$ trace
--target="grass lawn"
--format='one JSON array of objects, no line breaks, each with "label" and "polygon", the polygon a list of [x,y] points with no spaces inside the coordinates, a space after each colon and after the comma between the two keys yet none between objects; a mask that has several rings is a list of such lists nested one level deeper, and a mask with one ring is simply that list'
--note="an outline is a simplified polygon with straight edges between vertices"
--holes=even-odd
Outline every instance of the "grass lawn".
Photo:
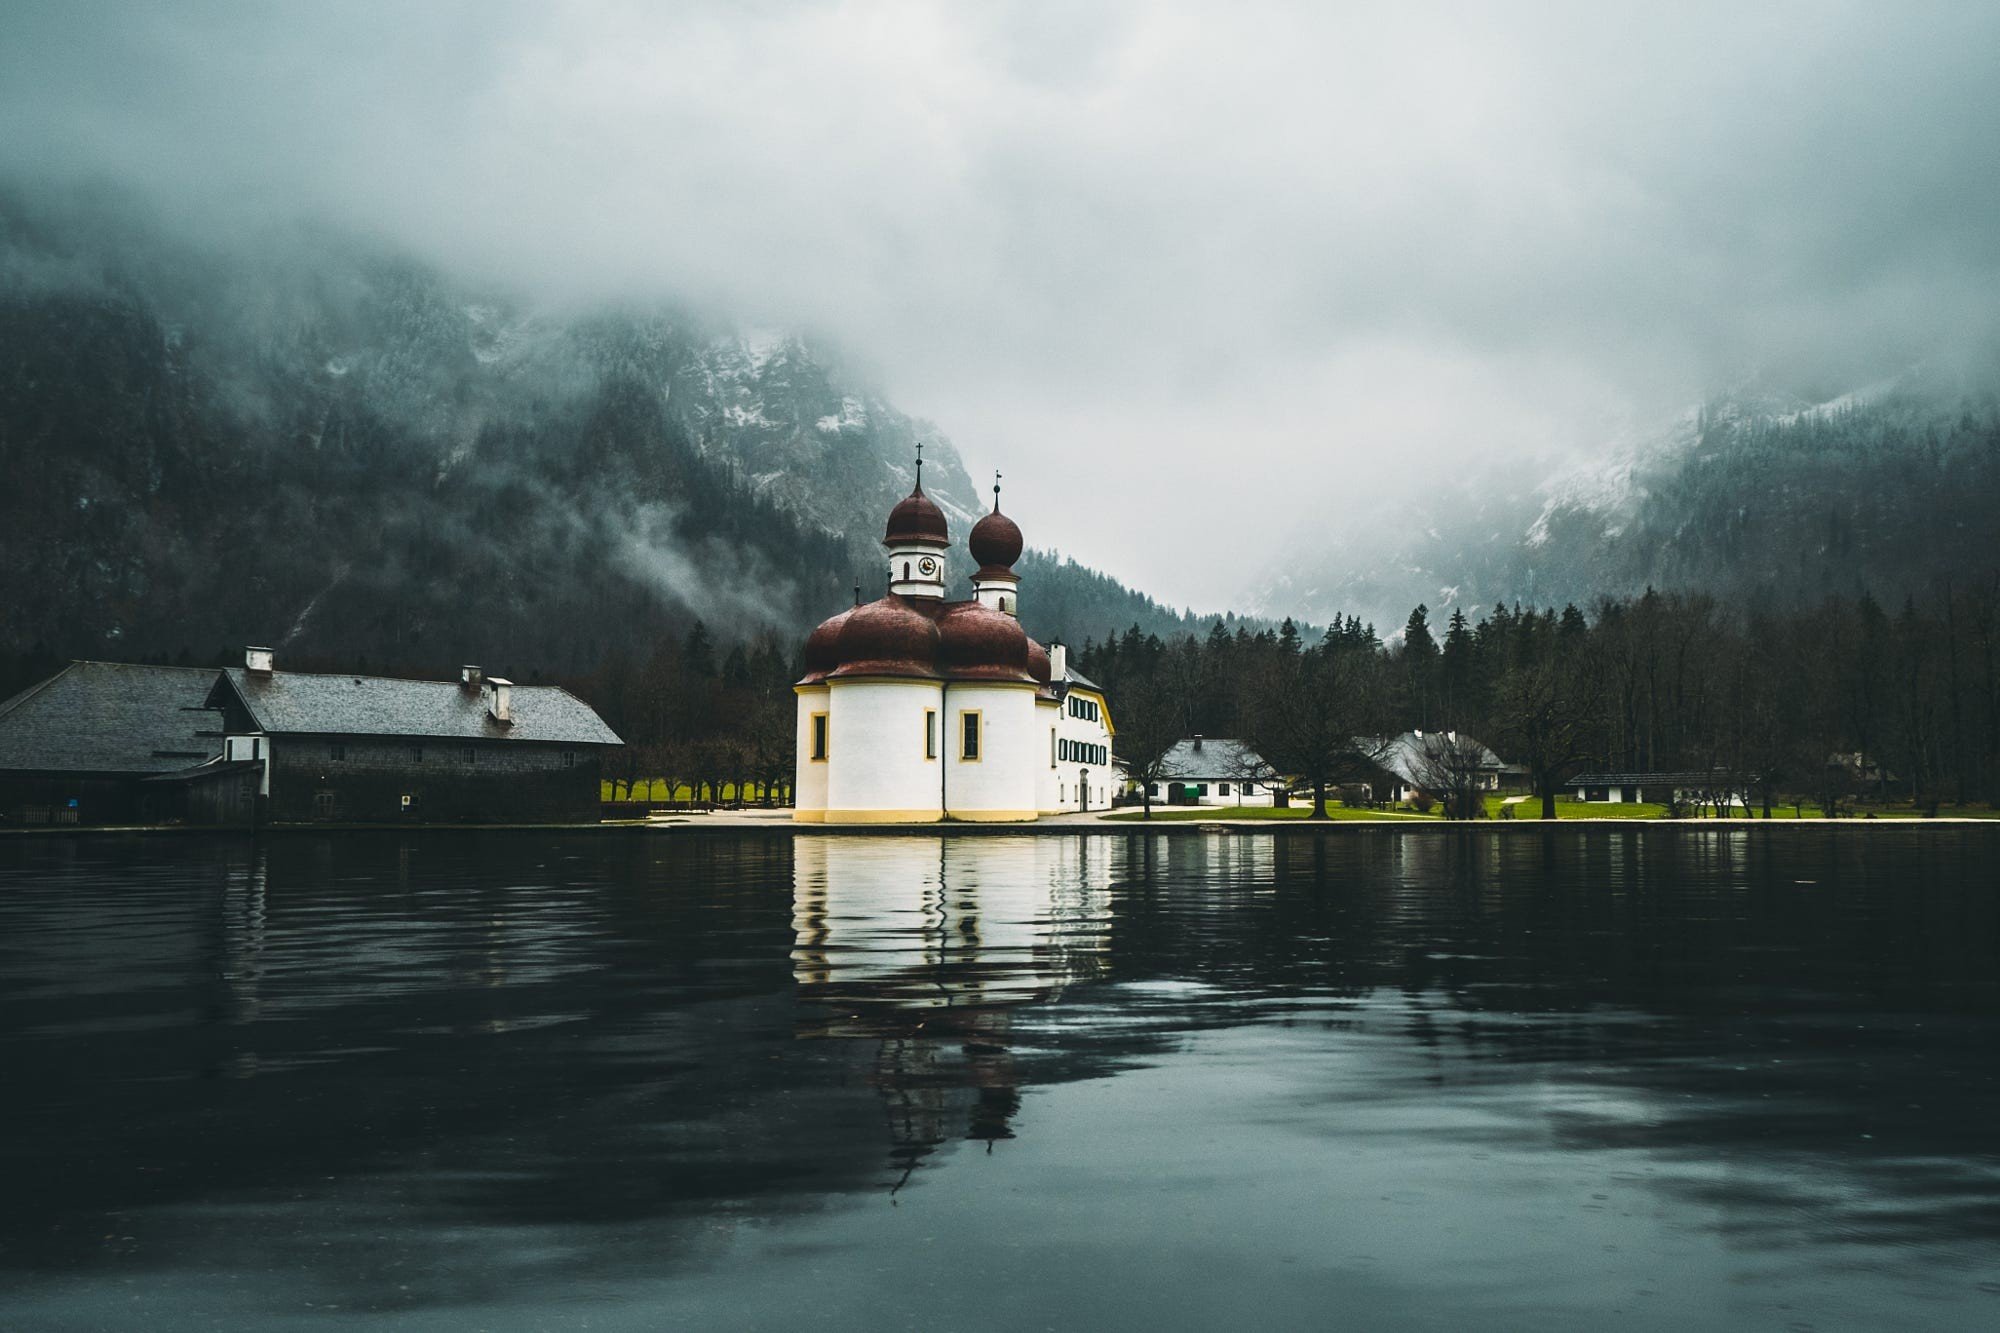
[{"label": "grass lawn", "polygon": [[[1887,804],[1883,805],[1858,805],[1843,811],[1843,817],[1857,818],[1899,819],[1903,820],[1924,818],[1924,811],[1906,804]],[[2000,819],[2000,811],[1988,806],[1959,806],[1939,804],[1937,818],[1968,819]],[[1807,802],[1799,809],[1789,804],[1773,805],[1772,818],[1778,820],[1816,820],[1825,817],[1819,806]]]},{"label": "grass lawn", "polygon": [[[685,802],[694,799],[693,789],[687,782],[671,788],[664,778],[634,780],[631,784],[606,780],[600,782],[600,799],[604,802],[659,802],[674,801]],[[741,783],[742,795],[738,794],[738,783],[724,782],[716,799],[724,801],[762,802],[764,793],[763,783]]]},{"label": "grass lawn", "polygon": [[[1656,819],[1666,817],[1666,806],[1655,803],[1637,803],[1583,802],[1560,796],[1556,800],[1556,819]],[[1512,819],[1517,820],[1540,820],[1542,804],[1540,798],[1532,797],[1514,805]],[[1487,818],[1500,819],[1504,798],[1496,793],[1485,796]]]},{"label": "grass lawn", "polygon": [[[1214,822],[1240,820],[1276,821],[1300,821],[1308,819],[1312,812],[1308,807],[1277,808],[1255,806],[1231,807],[1192,807],[1155,805],[1152,822]],[[1435,819],[1436,815],[1421,815],[1413,811],[1389,811],[1346,808],[1330,802],[1327,818],[1337,821],[1401,821]],[[1133,809],[1106,816],[1111,821],[1144,821],[1143,811]]]},{"label": "grass lawn", "polygon": [[[1635,803],[1584,802],[1560,796],[1556,803],[1557,819],[1660,819],[1668,817],[1666,806],[1656,803]],[[1859,805],[1849,812],[1850,817],[1873,817],[1883,819],[1910,819],[1923,817],[1921,811],[1906,804]],[[1789,804],[1774,804],[1771,817],[1776,820],[1819,819],[1825,817],[1817,805],[1807,803],[1801,809]],[[1937,813],[1939,818],[2000,818],[2000,812],[1985,806],[1960,807],[1941,805]],[[1539,797],[1514,806],[1514,820],[1539,820],[1541,807]],[[1498,818],[1502,798],[1496,795],[1486,797],[1488,817]],[[1708,817],[1712,810],[1705,808],[1698,815],[1690,809],[1687,818]],[[1745,818],[1742,807],[1736,806],[1731,817]]]}]

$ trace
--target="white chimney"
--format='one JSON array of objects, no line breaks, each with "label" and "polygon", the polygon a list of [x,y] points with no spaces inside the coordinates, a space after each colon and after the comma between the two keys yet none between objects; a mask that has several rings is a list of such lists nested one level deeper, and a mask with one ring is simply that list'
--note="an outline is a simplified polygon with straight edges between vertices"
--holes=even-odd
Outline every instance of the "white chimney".
[{"label": "white chimney", "polygon": [[1200,734],[1197,734],[1192,737],[1192,749],[1198,752],[1202,750],[1204,737]]},{"label": "white chimney", "polygon": [[482,669],[477,665],[468,664],[461,667],[461,686],[467,688],[477,687],[480,683],[482,678]]},{"label": "white chimney", "polygon": [[274,671],[274,651],[268,647],[250,646],[245,649],[245,669],[250,672],[267,675]]},{"label": "white chimney", "polygon": [[500,677],[488,677],[485,681],[488,711],[494,721],[504,724],[511,724],[511,681]]},{"label": "white chimney", "polygon": [[1052,682],[1060,682],[1067,678],[1067,651],[1066,646],[1058,643],[1050,646],[1049,651]]}]

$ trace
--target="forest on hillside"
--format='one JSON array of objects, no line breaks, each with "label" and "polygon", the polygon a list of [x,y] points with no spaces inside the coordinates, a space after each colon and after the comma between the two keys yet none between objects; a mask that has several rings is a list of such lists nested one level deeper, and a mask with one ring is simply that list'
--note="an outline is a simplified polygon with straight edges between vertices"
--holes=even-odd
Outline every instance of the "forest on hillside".
[{"label": "forest on hillside", "polygon": [[[728,648],[769,634],[788,644],[882,578],[878,525],[910,484],[916,440],[927,442],[926,485],[964,532],[980,502],[949,440],[867,390],[829,350],[792,335],[755,335],[664,305],[553,312],[521,307],[406,256],[307,228],[215,242],[179,236],[124,199],[34,200],[0,186],[0,476],[0,696],[72,657],[191,662],[233,659],[249,641],[337,669],[447,676],[460,661],[486,662],[521,679],[573,678],[636,662],[702,628]],[[1134,621],[1162,634],[1205,625],[1044,549],[1025,558],[1031,631],[1046,636],[1100,634]]]}]

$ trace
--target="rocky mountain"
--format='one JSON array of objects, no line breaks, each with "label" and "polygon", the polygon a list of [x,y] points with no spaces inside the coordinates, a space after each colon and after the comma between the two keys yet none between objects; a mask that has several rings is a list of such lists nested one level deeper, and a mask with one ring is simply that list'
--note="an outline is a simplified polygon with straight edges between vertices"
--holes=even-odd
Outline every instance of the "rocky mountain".
[{"label": "rocky mountain", "polygon": [[1649,436],[1607,441],[1594,460],[1535,481],[1499,473],[1428,487],[1423,498],[1386,511],[1350,516],[1291,542],[1285,566],[1267,570],[1245,599],[1255,612],[1323,618],[1350,611],[1396,625],[1415,603],[1480,610],[1497,602],[1552,606],[1656,588],[1706,591],[1740,601],[1787,605],[1864,591],[1889,604],[1967,570],[1991,571],[2000,545],[2000,360],[1994,358],[1966,367],[1921,366],[1835,397],[1809,397],[1751,384],[1698,406]]},{"label": "rocky mountain", "polygon": [[[614,653],[638,658],[700,617],[726,642],[768,629],[789,637],[881,580],[878,523],[909,486],[916,443],[925,442],[925,488],[963,525],[981,509],[981,494],[943,433],[898,411],[826,348],[796,335],[751,333],[663,304],[555,312],[472,286],[406,256],[306,227],[248,237],[191,239],[120,198],[46,198],[0,193],[0,476],[0,654],[206,657],[247,640],[268,641],[297,659],[436,669],[464,659],[502,664],[520,674],[590,670]],[[1026,610],[1033,633],[1079,639],[1126,627],[1178,628],[1185,619],[1093,572],[1037,552]]]}]

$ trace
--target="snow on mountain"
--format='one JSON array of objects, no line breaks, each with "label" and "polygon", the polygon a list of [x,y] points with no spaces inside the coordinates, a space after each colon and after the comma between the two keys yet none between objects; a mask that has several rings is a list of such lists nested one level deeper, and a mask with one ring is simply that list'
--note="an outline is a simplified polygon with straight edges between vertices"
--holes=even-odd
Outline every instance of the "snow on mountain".
[{"label": "snow on mountain", "polygon": [[1979,441],[1993,427],[1993,402],[1964,379],[1906,371],[1849,391],[1810,399],[1772,390],[1753,379],[1660,425],[1607,439],[1590,457],[1525,487],[1503,475],[1470,476],[1427,487],[1422,495],[1287,541],[1284,566],[1267,569],[1244,598],[1255,614],[1320,619],[1355,613],[1382,625],[1397,625],[1415,603],[1477,610],[1497,602],[1546,604],[1642,590],[1647,585],[1763,588],[1783,569],[1802,587],[1876,586],[1895,593],[1910,579],[1932,576],[1935,559],[1895,535],[1900,514],[1964,512],[1948,525],[1912,518],[1901,530],[1992,527],[1984,502],[1998,498]]}]

